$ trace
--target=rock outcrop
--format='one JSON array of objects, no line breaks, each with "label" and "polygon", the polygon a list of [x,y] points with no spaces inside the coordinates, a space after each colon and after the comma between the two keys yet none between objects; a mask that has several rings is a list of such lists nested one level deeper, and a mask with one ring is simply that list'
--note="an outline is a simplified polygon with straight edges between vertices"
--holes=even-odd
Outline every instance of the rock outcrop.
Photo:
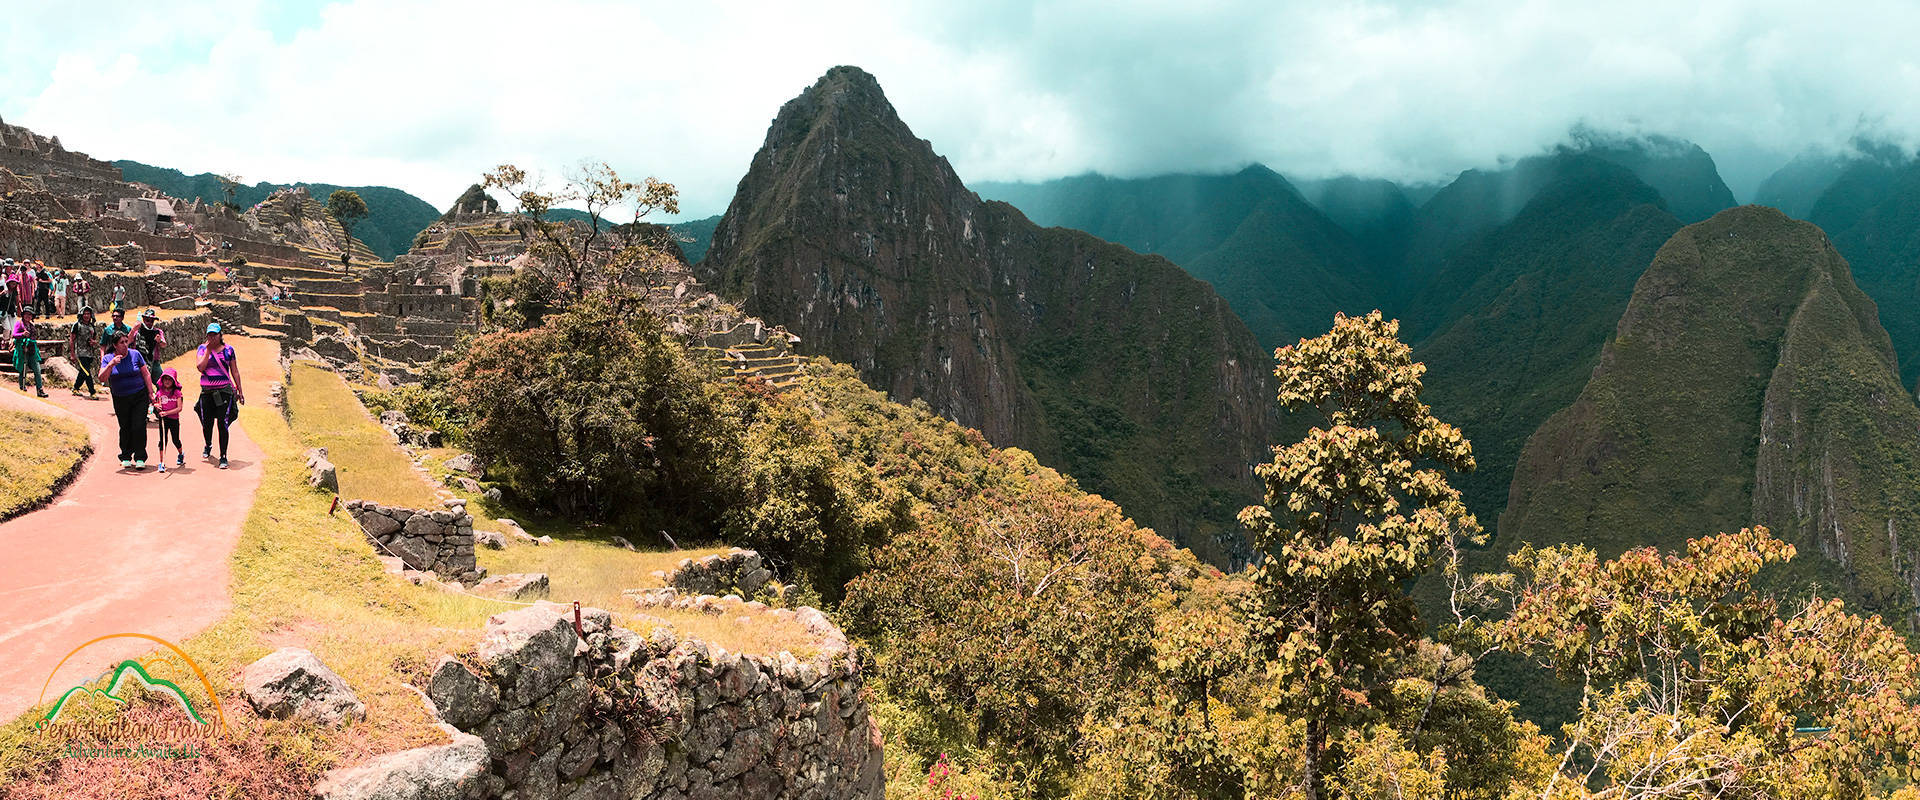
[{"label": "rock outcrop", "polygon": [[1231,517],[1258,492],[1250,466],[1266,457],[1271,359],[1217,294],[1163,258],[1138,254],[1077,231],[1041,228],[1004,203],[982,201],[962,184],[950,165],[901,121],[871,74],[839,66],[781,109],[720,224],[700,272],[722,294],[743,300],[746,311],[784,324],[801,338],[803,349],[852,363],[868,383],[900,399],[919,398],[999,445],[1026,448],[1163,533],[1219,555],[1212,534],[1237,530]]},{"label": "rock outcrop", "polygon": [[361,766],[332,770],[311,792],[315,800],[476,800],[486,796],[488,759],[486,745],[479,737],[449,729],[452,740],[449,744],[417,748],[381,756]]},{"label": "rock outcrop", "polygon": [[716,595],[736,592],[745,597],[751,597],[767,585],[772,578],[772,574],[765,566],[763,558],[756,551],[734,548],[727,553],[710,555],[697,559],[683,559],[672,571],[658,574],[668,585],[680,591],[696,595],[705,594]]}]

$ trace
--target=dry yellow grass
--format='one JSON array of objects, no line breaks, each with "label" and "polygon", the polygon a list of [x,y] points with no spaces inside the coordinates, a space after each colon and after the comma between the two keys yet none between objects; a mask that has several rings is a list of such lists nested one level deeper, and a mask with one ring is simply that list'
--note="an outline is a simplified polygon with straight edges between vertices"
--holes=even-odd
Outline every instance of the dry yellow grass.
[{"label": "dry yellow grass", "polygon": [[77,421],[56,416],[13,411],[0,411],[0,520],[9,519],[46,501],[66,478],[71,475],[90,450],[85,426]]},{"label": "dry yellow grass", "polygon": [[295,363],[287,395],[294,424],[309,447],[326,447],[331,461],[340,466],[338,477],[342,499],[365,499],[402,507],[437,508],[441,504],[438,496],[413,469],[413,465],[335,373],[307,363]]}]

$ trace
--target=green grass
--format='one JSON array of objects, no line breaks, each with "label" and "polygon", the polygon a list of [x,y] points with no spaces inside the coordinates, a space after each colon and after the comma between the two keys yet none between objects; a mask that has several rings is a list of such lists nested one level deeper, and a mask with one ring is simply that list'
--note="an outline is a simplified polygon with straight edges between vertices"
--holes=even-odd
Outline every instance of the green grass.
[{"label": "green grass", "polygon": [[85,426],[78,421],[55,416],[12,411],[0,411],[0,520],[10,519],[47,501],[87,456],[91,451]]}]

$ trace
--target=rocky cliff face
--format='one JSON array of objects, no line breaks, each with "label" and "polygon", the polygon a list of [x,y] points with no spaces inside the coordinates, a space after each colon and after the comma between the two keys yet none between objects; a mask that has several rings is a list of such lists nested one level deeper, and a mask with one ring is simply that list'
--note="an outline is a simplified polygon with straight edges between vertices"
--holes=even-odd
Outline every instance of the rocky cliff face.
[{"label": "rocky cliff face", "polygon": [[983,201],[965,187],[950,166],[900,120],[871,75],[840,66],[782,108],[717,229],[701,277],[753,313],[784,324],[803,339],[802,349],[852,363],[866,381],[900,399],[921,398],[943,414],[982,431],[997,444],[1022,447],[1118,502],[1135,518],[1201,549],[1257,491],[1249,466],[1265,457],[1270,360],[1217,294],[1162,258],[1141,255],[1077,231],[1039,228],[1009,205]]},{"label": "rocky cliff face", "polygon": [[1682,229],[1665,244],[1635,287],[1634,294],[1580,399],[1551,418],[1527,441],[1498,530],[1504,550],[1524,542],[1584,541],[1608,556],[1642,543],[1674,548],[1686,539],[1760,522],[1799,547],[1802,557],[1781,581],[1841,588],[1849,599],[1890,618],[1910,620],[1920,597],[1920,490],[1920,411],[1898,383],[1893,352],[1873,302],[1855,286],[1848,265],[1818,228],[1769,208],[1748,205]]}]

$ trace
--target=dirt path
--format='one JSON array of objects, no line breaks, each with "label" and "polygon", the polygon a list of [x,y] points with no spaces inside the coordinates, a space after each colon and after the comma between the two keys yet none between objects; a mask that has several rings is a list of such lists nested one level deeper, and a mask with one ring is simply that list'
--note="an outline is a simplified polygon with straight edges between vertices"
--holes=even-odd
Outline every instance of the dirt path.
[{"label": "dirt path", "polygon": [[[90,430],[94,453],[77,478],[50,506],[0,524],[0,683],[0,720],[11,719],[34,705],[53,667],[73,649],[99,636],[127,632],[147,634],[178,643],[224,616],[230,604],[230,555],[261,479],[263,454],[244,430],[249,414],[275,413],[265,402],[268,387],[247,385],[249,401],[231,432],[230,469],[223,471],[199,457],[203,444],[190,408],[198,390],[191,359],[185,355],[168,363],[182,374],[189,409],[182,418],[182,438],[187,450],[186,465],[166,473],[123,471],[117,464],[117,429],[104,388],[98,401],[72,395],[68,387],[49,384],[46,402],[17,393],[11,385],[0,391],[0,408],[73,414]],[[154,649],[152,644],[123,638],[91,646],[60,669],[48,691],[53,696],[123,659]],[[276,341],[231,338],[241,362],[270,363],[279,357]],[[156,455],[157,430],[150,425],[149,453]]]}]

